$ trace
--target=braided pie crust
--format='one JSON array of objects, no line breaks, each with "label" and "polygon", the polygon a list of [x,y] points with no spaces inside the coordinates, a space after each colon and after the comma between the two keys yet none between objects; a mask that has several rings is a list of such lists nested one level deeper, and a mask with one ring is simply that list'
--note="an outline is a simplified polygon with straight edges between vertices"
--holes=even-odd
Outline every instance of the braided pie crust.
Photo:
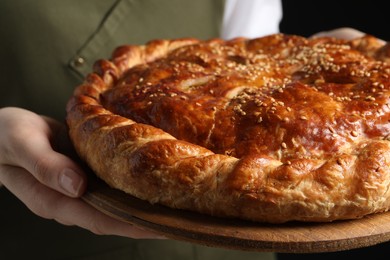
[{"label": "braided pie crust", "polygon": [[76,89],[67,106],[67,122],[71,139],[78,154],[100,178],[112,187],[123,191],[140,199],[178,209],[184,209],[222,217],[230,217],[262,222],[279,223],[290,221],[327,222],[342,219],[360,218],[368,214],[387,211],[390,205],[390,46],[370,35],[349,41],[324,37],[311,39],[293,35],[277,34],[255,39],[238,38],[230,40],[213,39],[205,41],[193,39],[155,40],[141,46],[130,45],[118,47],[110,59],[95,62],[94,69]]}]

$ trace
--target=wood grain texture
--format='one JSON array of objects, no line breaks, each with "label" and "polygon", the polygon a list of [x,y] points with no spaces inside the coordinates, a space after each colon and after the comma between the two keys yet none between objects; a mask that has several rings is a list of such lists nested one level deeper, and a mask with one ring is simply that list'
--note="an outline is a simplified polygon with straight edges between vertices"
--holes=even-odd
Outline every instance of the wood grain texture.
[{"label": "wood grain texture", "polygon": [[115,218],[156,232],[164,235],[168,238],[190,242],[208,246],[235,249],[249,251],[277,252],[286,253],[306,253],[333,252],[370,246],[390,240],[390,212],[381,214],[374,214],[358,220],[346,221],[338,221],[330,223],[290,223],[278,225],[255,223],[248,221],[218,218],[181,210],[176,210],[143,201],[108,186],[103,182],[91,176],[87,193],[82,197],[85,201],[99,210]]}]

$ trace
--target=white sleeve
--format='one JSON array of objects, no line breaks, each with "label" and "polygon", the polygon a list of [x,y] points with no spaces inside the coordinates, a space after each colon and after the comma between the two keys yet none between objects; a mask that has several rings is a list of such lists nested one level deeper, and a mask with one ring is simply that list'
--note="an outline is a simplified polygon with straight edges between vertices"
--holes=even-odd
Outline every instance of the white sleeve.
[{"label": "white sleeve", "polygon": [[275,33],[279,32],[279,25],[282,18],[282,5],[281,0],[226,0],[221,35],[222,39],[229,39],[242,36],[243,37],[253,38]]}]

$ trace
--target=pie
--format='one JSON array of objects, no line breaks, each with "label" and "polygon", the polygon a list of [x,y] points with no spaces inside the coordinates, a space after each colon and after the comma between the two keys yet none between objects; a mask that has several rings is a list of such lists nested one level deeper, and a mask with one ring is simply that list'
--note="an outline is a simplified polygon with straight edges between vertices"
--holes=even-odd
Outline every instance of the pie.
[{"label": "pie", "polygon": [[369,214],[388,211],[390,204],[390,45],[369,34],[350,41],[326,37],[308,38],[295,35],[276,34],[254,39],[238,38],[229,40],[215,39],[204,40],[188,38],[182,39],[152,40],[144,45],[127,45],[116,48],[111,58],[96,61],[93,70],[75,90],[67,105],[67,122],[71,139],[78,154],[96,174],[110,186],[140,199],[174,208],[225,218],[243,219],[257,222],[280,223],[291,221],[324,222],[345,219],[357,219]]}]

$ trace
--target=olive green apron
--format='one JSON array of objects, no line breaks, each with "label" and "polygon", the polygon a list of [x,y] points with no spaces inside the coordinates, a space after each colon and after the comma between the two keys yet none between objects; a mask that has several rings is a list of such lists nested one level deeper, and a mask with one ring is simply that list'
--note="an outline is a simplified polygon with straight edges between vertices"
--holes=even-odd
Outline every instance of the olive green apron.
[{"label": "olive green apron", "polygon": [[[0,5],[0,67],[1,71],[0,84],[0,107],[9,106],[20,106],[64,121],[66,103],[74,88],[91,69],[94,61],[101,58],[108,58],[115,47],[124,44],[142,44],[150,40],[159,38],[196,37],[203,39],[215,37],[219,35],[223,11],[223,0],[217,0],[32,0],[1,0]],[[172,259],[274,259],[274,254],[234,251],[200,246],[172,240],[137,240],[112,236],[98,236],[77,227],[64,226],[50,220],[46,220],[32,214],[26,207],[4,188],[0,188],[0,203],[1,207],[0,222],[0,259]]]}]

